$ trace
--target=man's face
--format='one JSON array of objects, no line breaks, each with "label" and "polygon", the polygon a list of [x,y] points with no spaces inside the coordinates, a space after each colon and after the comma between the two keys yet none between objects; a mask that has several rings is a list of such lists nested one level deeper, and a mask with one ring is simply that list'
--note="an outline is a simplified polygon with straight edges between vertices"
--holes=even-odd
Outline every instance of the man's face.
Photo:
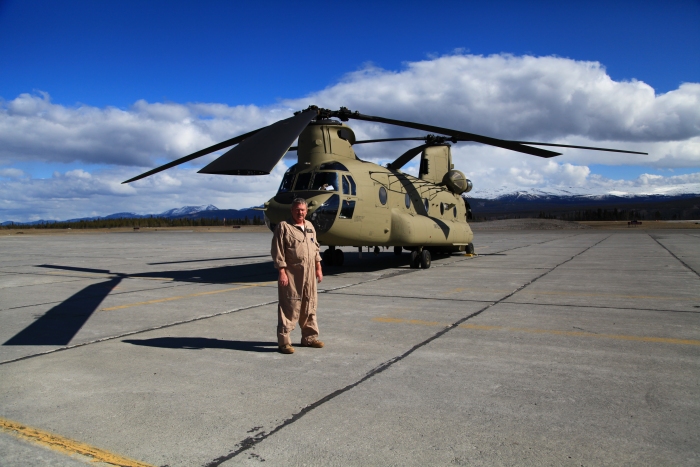
[{"label": "man's face", "polygon": [[293,219],[295,222],[295,224],[299,224],[303,223],[307,213],[307,206],[304,204],[294,204],[291,209]]}]

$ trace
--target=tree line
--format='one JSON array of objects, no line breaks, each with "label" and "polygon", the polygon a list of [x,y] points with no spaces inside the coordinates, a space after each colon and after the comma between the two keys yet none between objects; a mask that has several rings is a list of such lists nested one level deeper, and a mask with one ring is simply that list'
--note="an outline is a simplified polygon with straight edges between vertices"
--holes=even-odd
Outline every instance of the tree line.
[{"label": "tree line", "polygon": [[13,223],[1,227],[5,229],[27,228],[42,229],[92,229],[109,228],[132,227],[185,227],[208,226],[247,225],[264,225],[264,221],[262,217],[256,216],[237,219],[199,218],[198,219],[186,218],[178,218],[174,219],[150,216],[146,218],[126,218],[83,220],[71,222],[56,222],[50,221],[34,224]]}]

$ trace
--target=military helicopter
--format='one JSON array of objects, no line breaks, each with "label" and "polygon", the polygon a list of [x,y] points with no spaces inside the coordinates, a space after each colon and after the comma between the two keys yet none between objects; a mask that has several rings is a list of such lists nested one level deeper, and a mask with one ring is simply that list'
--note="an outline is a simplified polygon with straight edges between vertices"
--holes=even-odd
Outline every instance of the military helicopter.
[{"label": "military helicopter", "polygon": [[[336,111],[311,106],[291,117],[222,142],[153,169],[124,182],[129,183],[225,148],[234,147],[199,171],[206,174],[237,175],[267,175],[288,151],[297,151],[298,161],[286,171],[276,195],[263,205],[265,221],[270,230],[290,216],[290,205],[295,198],[305,198],[308,205],[308,218],[316,229],[319,243],[328,247],[323,254],[324,264],[342,266],[345,256],[338,246],[368,247],[378,253],[381,247],[394,247],[394,253],[400,255],[404,249],[411,251],[410,267],[428,269],[431,264],[431,254],[474,253],[473,234],[468,223],[471,212],[468,200],[463,195],[472,189],[472,182],[452,164],[451,143],[471,141],[545,158],[562,154],[530,145],[585,149],[640,154],[644,153],[604,148],[505,140],[429,125],[360,114],[343,107]],[[384,167],[358,158],[353,149],[353,145],[404,140],[425,141],[409,150]],[[357,141],[353,130],[344,123],[351,119],[388,124],[429,132],[428,136]],[[402,172],[401,168],[420,154],[418,177]],[[298,139],[298,146],[291,145]]]}]

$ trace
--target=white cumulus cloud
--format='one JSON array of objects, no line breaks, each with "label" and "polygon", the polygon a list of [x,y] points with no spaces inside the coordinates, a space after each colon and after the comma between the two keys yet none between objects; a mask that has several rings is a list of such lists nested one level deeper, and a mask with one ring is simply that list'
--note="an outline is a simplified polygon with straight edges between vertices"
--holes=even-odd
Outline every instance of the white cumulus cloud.
[{"label": "white cumulus cloud", "polygon": [[[22,94],[0,104],[0,220],[57,219],[122,211],[157,212],[184,205],[213,204],[223,208],[240,208],[259,204],[274,193],[285,165],[293,163],[293,158],[285,158],[270,177],[232,177],[195,174],[192,167],[202,167],[213,155],[129,185],[120,182],[149,168],[287,117],[311,104],[333,109],[343,106],[368,114],[447,127],[504,139],[609,147],[647,152],[648,156],[567,149],[556,159],[544,159],[481,145],[460,143],[453,147],[455,165],[473,179],[477,188],[488,190],[574,187],[581,190],[646,189],[660,191],[674,184],[696,185],[698,181],[691,176],[651,176],[634,180],[610,180],[590,173],[590,164],[643,166],[652,169],[700,169],[700,83],[686,83],[662,95],[641,81],[614,81],[600,63],[577,61],[565,58],[502,55],[482,56],[458,54],[408,63],[400,71],[369,67],[349,74],[338,82],[301,98],[290,98],[270,107],[232,106],[220,103],[150,103],[142,100],[125,109],[80,105],[68,106],[52,103],[49,93]],[[409,142],[355,146],[360,158],[387,163],[412,146]],[[419,131],[350,120],[359,139],[425,134]],[[32,167],[46,163],[57,173],[42,180],[32,173]],[[415,163],[405,169],[415,171]]]}]

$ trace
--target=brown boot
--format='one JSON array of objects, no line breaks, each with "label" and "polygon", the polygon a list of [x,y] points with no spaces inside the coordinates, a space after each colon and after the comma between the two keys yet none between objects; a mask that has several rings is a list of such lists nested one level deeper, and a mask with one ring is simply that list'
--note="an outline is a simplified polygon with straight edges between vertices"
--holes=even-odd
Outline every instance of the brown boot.
[{"label": "brown boot", "polygon": [[324,343],[318,340],[314,340],[306,342],[302,341],[300,345],[303,347],[322,348],[324,347]]},{"label": "brown boot", "polygon": [[279,346],[279,347],[278,351],[283,354],[292,354],[294,353],[294,349],[292,345],[287,344],[285,345]]}]

